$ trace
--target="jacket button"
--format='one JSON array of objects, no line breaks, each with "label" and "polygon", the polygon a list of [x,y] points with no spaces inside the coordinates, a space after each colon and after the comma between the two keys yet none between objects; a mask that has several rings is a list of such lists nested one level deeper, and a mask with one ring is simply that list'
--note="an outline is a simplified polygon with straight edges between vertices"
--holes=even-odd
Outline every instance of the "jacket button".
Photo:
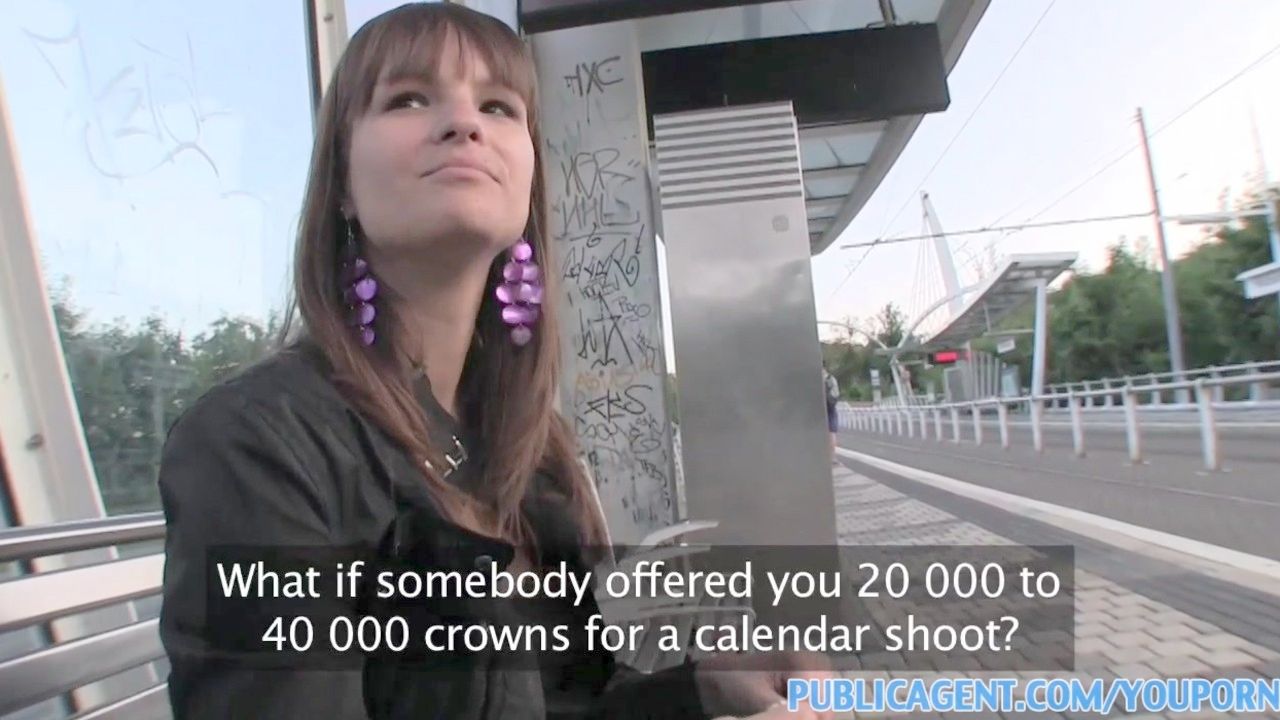
[{"label": "jacket button", "polygon": [[474,561],[474,567],[479,570],[488,570],[494,563],[494,559],[489,555],[483,554],[476,557]]}]

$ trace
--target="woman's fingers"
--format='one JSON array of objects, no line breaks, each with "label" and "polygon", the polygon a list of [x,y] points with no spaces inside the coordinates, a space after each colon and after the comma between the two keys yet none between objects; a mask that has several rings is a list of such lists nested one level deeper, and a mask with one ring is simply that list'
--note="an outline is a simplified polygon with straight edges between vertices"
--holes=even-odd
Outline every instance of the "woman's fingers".
[{"label": "woman's fingers", "polygon": [[801,705],[797,712],[789,712],[785,701],[780,701],[762,712],[739,719],[742,720],[818,720],[821,716],[817,715],[805,705]]}]

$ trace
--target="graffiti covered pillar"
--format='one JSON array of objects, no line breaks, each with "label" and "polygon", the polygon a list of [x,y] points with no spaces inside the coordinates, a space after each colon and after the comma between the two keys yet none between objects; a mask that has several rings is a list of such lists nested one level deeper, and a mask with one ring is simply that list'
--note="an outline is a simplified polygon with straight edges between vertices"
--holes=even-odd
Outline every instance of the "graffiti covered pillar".
[{"label": "graffiti covered pillar", "polygon": [[554,257],[546,269],[559,279],[562,356],[562,412],[571,421],[594,474],[614,542],[629,543],[676,520],[676,501],[670,428],[665,397],[665,366],[656,250],[649,183],[640,56],[632,24],[625,22],[561,30],[532,36],[541,94],[539,111]]}]

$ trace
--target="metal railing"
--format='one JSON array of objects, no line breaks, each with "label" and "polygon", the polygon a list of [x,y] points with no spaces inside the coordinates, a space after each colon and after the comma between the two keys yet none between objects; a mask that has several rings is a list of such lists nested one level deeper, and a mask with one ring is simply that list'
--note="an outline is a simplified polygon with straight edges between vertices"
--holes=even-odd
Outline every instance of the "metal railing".
[{"label": "metal railing", "polygon": [[[1116,408],[1121,406],[1121,394],[1126,387],[1131,387],[1139,396],[1139,404],[1153,406],[1167,406],[1171,409],[1187,409],[1195,406],[1187,386],[1175,385],[1179,382],[1189,383],[1197,379],[1216,381],[1234,378],[1256,378],[1261,375],[1280,372],[1280,359],[1191,369],[1180,373],[1171,372],[1154,373],[1050,384],[1044,396],[1058,401],[1047,406],[1052,409],[1067,409],[1066,398],[1072,391],[1078,397],[1087,399],[1082,408],[1087,411],[1097,408]],[[1218,383],[1214,385],[1214,402],[1264,402],[1272,399],[1271,388],[1266,381],[1245,383]],[[907,396],[906,407],[931,407],[935,404],[928,394],[912,394]],[[884,409],[904,407],[902,401],[890,392],[876,407]],[[1024,399],[1032,393],[1025,386],[1020,397]],[[1238,393],[1229,390],[1233,385],[1240,385]]]},{"label": "metal railing", "polygon": [[[0,582],[0,633],[29,633],[70,621],[84,620],[91,613],[159,595],[165,558],[159,548],[147,548],[164,537],[164,520],[159,512],[0,530],[0,561],[45,567]],[[165,657],[155,617],[140,618],[130,609],[127,624],[106,628],[82,626],[89,634],[53,632],[47,641],[0,662],[0,715],[28,710],[70,694],[76,720],[167,720],[170,716],[166,684],[146,668]],[[114,550],[81,564],[43,561],[67,559],[69,553]],[[88,694],[82,691],[97,684],[98,689]],[[119,679],[119,685],[99,685]],[[142,553],[123,552],[141,547]]]},{"label": "metal railing", "polygon": [[[1060,407],[1069,410],[1074,454],[1081,458],[1087,453],[1082,412],[1094,399],[1118,394],[1123,411],[1128,458],[1136,464],[1143,459],[1142,427],[1139,396],[1165,392],[1186,393],[1195,397],[1191,405],[1197,412],[1204,467],[1208,470],[1221,470],[1222,461],[1216,412],[1221,405],[1234,405],[1222,399],[1227,389],[1247,385],[1269,386],[1280,381],[1280,371],[1251,373],[1233,376],[1202,376],[1192,380],[1157,382],[1141,386],[1130,384],[1117,388],[1113,387],[1049,392],[1038,396],[1005,397],[903,408],[845,408],[841,422],[844,428],[925,438],[929,437],[931,423],[933,437],[940,442],[944,441],[943,414],[948,414],[952,442],[961,443],[961,412],[968,412],[972,424],[974,444],[984,444],[984,411],[995,411],[1000,444],[1004,449],[1010,446],[1009,409],[1025,407],[1030,417],[1033,447],[1038,453],[1044,449],[1044,412],[1047,407]],[[1280,367],[1280,363],[1259,363],[1254,365]]]},{"label": "metal railing", "polygon": [[[906,396],[905,407],[917,407],[930,405],[936,401],[936,397],[925,394],[911,394]],[[881,408],[899,408],[904,407],[903,400],[896,395],[891,394],[885,396],[877,406]]]},{"label": "metal railing", "polygon": [[[1233,378],[1252,378],[1280,371],[1280,360],[1272,360],[1192,369],[1179,373],[1172,372],[1156,373],[1048,385],[1047,392],[1060,398],[1071,392],[1091,399],[1086,408],[1104,407],[1113,408],[1119,404],[1120,392],[1128,386],[1138,393],[1143,404],[1156,406],[1166,405],[1187,407],[1194,404],[1184,386],[1178,386],[1169,391],[1169,383],[1190,382],[1199,379],[1218,381]],[[1233,397],[1228,391],[1229,384],[1219,383],[1213,385],[1215,402],[1238,401],[1261,402],[1269,399],[1270,389],[1266,381],[1239,383],[1249,386]]]},{"label": "metal railing", "polygon": [[[33,632],[42,637],[13,648],[0,644],[0,717],[16,713],[44,717],[64,716],[76,720],[171,720],[167,682],[156,676],[141,678],[136,673],[165,658],[157,617],[131,617],[127,624],[83,633],[46,633],[50,625],[144,599],[156,599],[161,592],[165,557],[159,543],[166,535],[165,519],[160,511],[125,516],[0,529],[0,563],[16,564],[14,576],[0,581],[0,637]],[[697,622],[708,623],[721,616],[756,618],[750,605],[721,604],[700,596],[690,601],[639,601],[601,597],[598,603],[611,624],[636,625],[656,617],[669,617],[685,638]],[[637,542],[619,562],[621,566],[652,558],[675,560],[702,551],[707,547],[686,543],[688,535],[720,526],[716,520],[687,520],[653,531]],[[682,654],[657,652],[657,642],[643,642],[627,659],[641,671],[656,671],[658,663],[677,664]],[[110,557],[78,558],[76,563],[39,561],[62,560],[89,550]],[[122,679],[130,681],[85,694],[85,688]],[[69,700],[70,709],[53,708]]]}]

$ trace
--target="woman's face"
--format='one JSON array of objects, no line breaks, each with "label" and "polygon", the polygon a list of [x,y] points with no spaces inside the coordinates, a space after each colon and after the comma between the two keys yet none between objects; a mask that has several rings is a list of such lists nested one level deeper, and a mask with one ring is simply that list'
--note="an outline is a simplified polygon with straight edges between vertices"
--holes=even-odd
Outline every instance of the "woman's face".
[{"label": "woman's face", "polygon": [[518,92],[495,83],[483,59],[468,47],[459,48],[457,33],[449,33],[440,54],[436,78],[380,77],[367,112],[354,123],[350,146],[347,209],[357,218],[368,241],[385,250],[427,247],[442,261],[451,256],[463,259],[483,251],[489,260],[497,251],[514,243],[521,236],[528,218],[535,153],[527,124],[528,109]]}]

